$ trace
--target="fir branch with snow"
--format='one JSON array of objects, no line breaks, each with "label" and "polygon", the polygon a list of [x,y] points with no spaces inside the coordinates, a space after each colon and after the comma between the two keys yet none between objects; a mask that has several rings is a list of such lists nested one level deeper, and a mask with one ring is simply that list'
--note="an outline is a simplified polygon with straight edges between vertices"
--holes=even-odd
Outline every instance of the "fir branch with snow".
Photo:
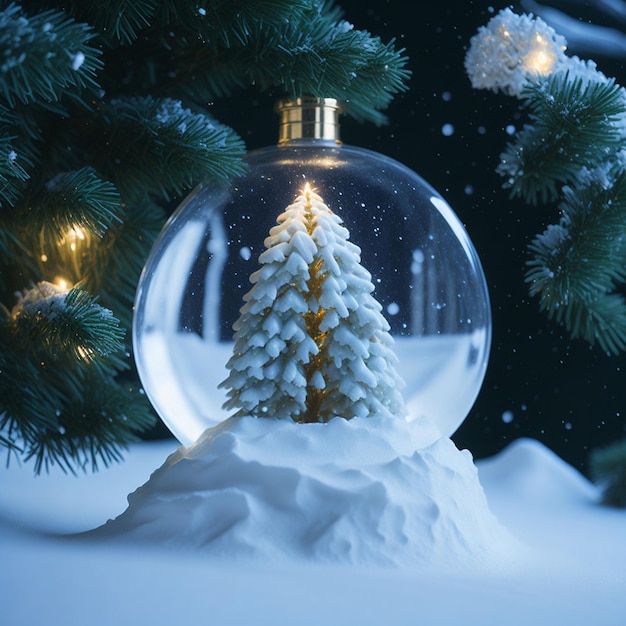
[{"label": "fir branch with snow", "polygon": [[603,164],[621,160],[618,155],[626,138],[626,94],[623,88],[599,74],[584,78],[568,70],[529,80],[523,90],[522,100],[529,113],[529,123],[517,132],[502,154],[496,171],[505,179],[504,187],[511,189],[511,197],[521,197],[530,204],[545,203],[557,199],[564,186],[578,180],[589,180],[582,172]]},{"label": "fir branch with snow", "polygon": [[528,247],[532,257],[528,262],[527,280],[530,285],[530,293],[538,298],[540,307],[558,322],[565,324],[574,338],[580,337],[591,343],[597,341],[604,350],[611,353],[618,353],[626,348],[626,302],[617,289],[626,282],[626,247],[623,240],[626,227],[626,153],[622,152],[620,159],[607,170],[606,165],[590,170],[582,170],[576,182],[563,188],[563,198],[560,204],[561,218],[558,224],[549,226],[544,233],[538,235]]},{"label": "fir branch with snow", "polygon": [[259,257],[260,268],[250,277],[253,287],[244,297],[245,304],[235,325],[233,354],[227,365],[230,375],[219,385],[228,390],[224,409],[236,409],[235,416],[251,415],[257,417],[290,418],[298,422],[326,422],[336,417],[405,417],[404,403],[400,391],[402,382],[395,370],[397,358],[392,348],[393,340],[379,304],[372,294],[374,289],[369,272],[360,264],[360,249],[349,241],[349,234],[339,218],[307,184],[302,194],[279,217],[265,242],[266,249]]},{"label": "fir branch with snow", "polygon": [[596,343],[607,353],[618,353],[626,348],[626,301],[618,291],[626,281],[623,239],[626,232],[626,198],[624,194],[626,123],[626,90],[597,70],[594,63],[565,55],[565,41],[541,20],[530,15],[517,15],[505,8],[472,38],[464,64],[473,87],[499,90],[518,97],[528,112],[528,123],[516,133],[501,155],[497,171],[505,179],[504,187],[531,205],[556,203],[560,219],[535,238],[528,248],[530,256],[526,278],[532,295],[538,298],[540,308],[568,330],[572,337]]},{"label": "fir branch with snow", "polygon": [[[538,299],[540,309],[568,331],[572,338],[580,338],[610,354],[626,351],[626,298],[621,294],[626,281],[626,153],[626,90],[597,70],[594,62],[565,56],[565,41],[541,20],[530,15],[517,16],[509,9],[504,9],[473,37],[464,63],[473,87],[499,90],[519,98],[529,113],[529,123],[516,133],[501,155],[497,171],[505,180],[504,187],[511,189],[511,197],[520,197],[530,206],[556,203],[560,219],[535,237],[528,247],[529,257],[525,278],[531,295]],[[605,503],[621,506],[625,504],[626,446],[620,441],[607,449],[593,451],[591,458],[591,472],[602,488]]]},{"label": "fir branch with snow", "polygon": [[26,105],[36,103],[54,110],[64,97],[80,102],[88,92],[97,89],[96,74],[102,68],[101,51],[92,45],[95,34],[87,24],[78,22],[61,11],[51,10],[28,13],[15,3],[11,3],[0,13],[0,71],[3,78],[0,82],[0,96],[12,109],[19,103]]},{"label": "fir branch with snow", "polygon": [[[96,469],[99,464],[121,459],[120,444],[137,440],[135,431],[146,427],[150,420],[142,395],[118,377],[128,366],[124,357],[124,330],[109,310],[99,305],[91,295],[79,288],[66,291],[52,283],[42,282],[22,294],[13,311],[0,310],[0,393],[3,409],[0,413],[0,440],[10,451],[26,460],[34,459],[36,473],[55,464],[71,472],[77,467]],[[24,381],[36,383],[37,394],[23,388]]]}]

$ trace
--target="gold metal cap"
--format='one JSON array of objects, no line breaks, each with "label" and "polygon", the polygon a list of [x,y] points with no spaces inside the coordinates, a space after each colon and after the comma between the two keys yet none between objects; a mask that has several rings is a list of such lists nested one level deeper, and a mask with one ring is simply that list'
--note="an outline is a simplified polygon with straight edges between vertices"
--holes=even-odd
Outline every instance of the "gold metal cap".
[{"label": "gold metal cap", "polygon": [[293,140],[304,139],[313,139],[334,141],[336,143],[341,143],[339,136],[339,124],[338,119],[343,110],[338,100],[330,98],[303,97],[293,100],[280,100],[276,105],[275,110],[280,115],[279,136],[278,144],[283,144]]}]

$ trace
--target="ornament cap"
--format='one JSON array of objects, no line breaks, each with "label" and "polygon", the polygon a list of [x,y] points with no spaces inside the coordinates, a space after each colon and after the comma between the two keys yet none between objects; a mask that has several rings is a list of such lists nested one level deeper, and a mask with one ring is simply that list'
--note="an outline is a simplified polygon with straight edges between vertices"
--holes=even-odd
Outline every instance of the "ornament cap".
[{"label": "ornament cap", "polygon": [[276,112],[280,115],[279,134],[278,144],[282,145],[295,140],[306,139],[322,140],[340,144],[339,133],[339,115],[343,112],[343,108],[338,100],[331,98],[307,97],[279,100],[275,107]]}]

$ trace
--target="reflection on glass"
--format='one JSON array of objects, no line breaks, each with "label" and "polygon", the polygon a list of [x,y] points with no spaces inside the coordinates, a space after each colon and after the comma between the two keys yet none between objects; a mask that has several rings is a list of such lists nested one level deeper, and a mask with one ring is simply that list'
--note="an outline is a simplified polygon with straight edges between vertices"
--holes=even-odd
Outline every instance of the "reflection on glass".
[{"label": "reflection on glass", "polygon": [[161,417],[183,444],[192,443],[204,430],[229,416],[220,408],[226,396],[216,387],[226,376],[225,365],[232,351],[232,324],[236,320],[265,239],[278,216],[296,197],[307,182],[322,195],[326,204],[342,218],[350,233],[350,240],[361,248],[362,264],[372,273],[376,296],[390,325],[400,362],[398,370],[406,381],[405,398],[412,419],[426,418],[433,422],[445,436],[453,433],[466,416],[476,398],[486,370],[491,333],[491,321],[486,283],[476,252],[457,217],[440,195],[411,170],[381,154],[353,147],[303,140],[252,152],[247,159],[251,170],[228,189],[200,186],[175,212],[155,245],[143,273],[137,293],[133,337],[138,369],[145,389]]}]

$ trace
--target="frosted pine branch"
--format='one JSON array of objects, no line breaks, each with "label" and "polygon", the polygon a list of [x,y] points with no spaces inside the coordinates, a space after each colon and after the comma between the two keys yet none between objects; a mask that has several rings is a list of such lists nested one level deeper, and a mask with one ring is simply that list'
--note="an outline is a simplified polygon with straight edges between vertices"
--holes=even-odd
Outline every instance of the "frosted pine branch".
[{"label": "frosted pine branch", "polygon": [[515,136],[501,155],[497,172],[504,177],[512,197],[520,197],[531,205],[559,200],[560,220],[535,238],[529,247],[530,256],[526,277],[532,295],[538,297],[540,309],[566,328],[572,337],[581,337],[591,343],[597,343],[607,352],[618,352],[626,348],[626,301],[616,290],[626,282],[626,248],[623,243],[626,230],[625,154],[623,148],[626,137],[626,90],[597,70],[595,63],[565,56],[565,41],[541,20],[530,15],[517,15],[505,8],[473,37],[465,62],[473,87],[499,90],[522,99],[529,112],[529,122]]},{"label": "frosted pine branch", "polygon": [[539,297],[539,307],[564,325],[574,337],[582,337],[591,343],[598,342],[607,352],[618,352],[626,347],[626,306],[622,297],[612,292],[626,280],[626,247],[624,243],[626,228],[626,170],[623,165],[623,151],[614,164],[589,170],[581,170],[578,181],[564,189],[563,201],[560,205],[562,216],[558,224],[550,226],[530,244],[529,251],[532,256],[526,278],[530,285],[530,294]]},{"label": "frosted pine branch", "polygon": [[76,22],[63,11],[50,10],[29,16],[21,7],[11,3],[0,14],[0,76],[0,95],[12,108],[19,102],[25,104],[36,102],[40,104],[57,102],[63,96],[80,99],[83,89],[97,89],[95,78],[98,71],[102,69],[101,51],[88,43],[95,37],[88,25]]}]

